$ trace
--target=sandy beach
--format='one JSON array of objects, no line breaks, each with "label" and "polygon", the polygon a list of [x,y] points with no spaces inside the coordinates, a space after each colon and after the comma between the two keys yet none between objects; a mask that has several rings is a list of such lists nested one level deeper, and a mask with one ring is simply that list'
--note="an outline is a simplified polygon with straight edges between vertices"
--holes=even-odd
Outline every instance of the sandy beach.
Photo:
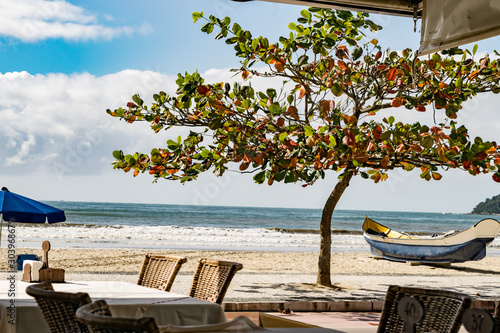
[{"label": "sandy beach", "polygon": [[[172,291],[184,294],[188,292],[197,259],[206,258],[241,262],[245,267],[237,273],[225,298],[225,302],[273,302],[296,301],[371,300],[382,300],[389,285],[394,284],[419,287],[440,288],[462,292],[483,300],[500,300],[500,257],[487,257],[480,261],[455,264],[445,267],[422,265],[411,265],[376,259],[369,253],[332,253],[332,282],[335,288],[315,287],[317,267],[317,253],[248,252],[228,251],[152,251],[158,253],[186,256],[188,260],[181,270],[173,286]],[[84,249],[52,249],[49,253],[49,266],[55,268],[65,268],[67,281],[96,280],[114,280],[135,283],[145,254],[148,250]],[[17,249],[17,254],[28,253],[42,255],[41,249]],[[5,259],[0,262],[0,275],[7,275],[7,264]],[[6,249],[0,249],[1,257],[6,259]]]}]

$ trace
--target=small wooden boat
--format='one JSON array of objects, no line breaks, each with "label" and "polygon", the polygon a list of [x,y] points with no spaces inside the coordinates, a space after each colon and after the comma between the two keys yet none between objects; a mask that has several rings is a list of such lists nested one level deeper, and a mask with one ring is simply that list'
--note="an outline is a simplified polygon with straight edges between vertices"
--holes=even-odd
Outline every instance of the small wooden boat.
[{"label": "small wooden boat", "polygon": [[479,260],[485,257],[486,253],[486,247],[493,241],[500,231],[500,222],[493,219],[484,219],[466,230],[425,237],[412,236],[392,230],[366,217],[365,221],[363,225],[364,237],[370,246],[371,251],[374,255],[390,260],[408,262],[435,263],[453,263]]}]

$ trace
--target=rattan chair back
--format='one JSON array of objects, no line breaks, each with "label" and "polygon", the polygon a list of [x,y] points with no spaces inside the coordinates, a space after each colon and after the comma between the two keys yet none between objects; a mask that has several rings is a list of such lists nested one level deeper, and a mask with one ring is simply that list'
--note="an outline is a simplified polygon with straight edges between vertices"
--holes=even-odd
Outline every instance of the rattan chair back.
[{"label": "rattan chair back", "polygon": [[27,286],[26,293],[31,296],[34,297],[42,313],[51,333],[85,333],[89,332],[87,326],[82,324],[76,320],[75,315],[77,309],[81,306],[90,303],[91,299],[87,293],[76,293],[58,292],[54,290],[50,282],[41,282],[43,283]]},{"label": "rattan chair back", "polygon": [[237,272],[243,268],[242,264],[234,262],[200,259],[194,275],[189,296],[208,301],[214,303],[221,304],[232,279]]},{"label": "rattan chair back", "polygon": [[76,317],[78,321],[88,326],[89,330],[94,333],[158,333],[159,329],[154,318],[150,317],[132,318],[112,317],[108,305],[105,300],[99,300],[80,307],[76,312]]},{"label": "rattan chair back", "polygon": [[159,255],[149,253],[145,255],[144,260],[137,283],[139,285],[164,291],[170,291],[170,290],[180,268],[187,260],[186,258],[182,257]]},{"label": "rattan chair back", "polygon": [[380,333],[388,333],[405,332],[405,323],[398,313],[398,305],[401,299],[406,296],[412,296],[419,300],[424,309],[424,314],[422,319],[416,325],[416,332],[457,333],[462,325],[462,317],[464,313],[471,305],[471,299],[466,295],[449,291],[395,286],[390,286],[388,289],[377,332]]}]

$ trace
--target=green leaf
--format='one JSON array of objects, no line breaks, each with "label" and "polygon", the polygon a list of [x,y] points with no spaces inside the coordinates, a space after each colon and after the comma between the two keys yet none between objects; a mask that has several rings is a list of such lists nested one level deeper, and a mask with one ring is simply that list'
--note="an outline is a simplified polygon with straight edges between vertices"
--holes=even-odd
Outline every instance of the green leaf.
[{"label": "green leaf", "polygon": [[201,156],[204,158],[210,158],[212,157],[212,153],[208,150],[207,149],[203,149],[202,153],[201,151]]},{"label": "green leaf", "polygon": [[305,9],[301,11],[300,14],[309,21],[310,21],[312,16],[311,17],[311,13],[307,10]]},{"label": "green leaf", "polygon": [[297,28],[296,24],[294,22],[290,22],[292,23],[289,23],[288,28],[291,30],[296,30]]},{"label": "green leaf", "polygon": [[305,127],[305,135],[308,136],[308,137],[313,135],[314,133],[314,131],[312,127],[308,125],[308,126]]},{"label": "green leaf", "polygon": [[283,170],[279,172],[274,176],[274,180],[278,182],[284,179],[286,175],[287,170]]},{"label": "green leaf", "polygon": [[473,46],[472,53],[474,55],[475,55],[478,49],[478,44],[476,44]]},{"label": "green leaf", "polygon": [[121,150],[115,150],[114,152],[113,150],[113,154],[112,152],[114,158],[117,159],[121,160],[122,158],[123,160],[123,151]]},{"label": "green leaf", "polygon": [[125,160],[129,165],[130,166],[134,166],[136,163],[136,161],[132,155],[126,155],[124,159],[125,159]]},{"label": "green leaf", "polygon": [[301,66],[307,63],[309,58],[307,55],[302,55],[298,58],[297,63],[300,67]]},{"label": "green leaf", "polygon": [[434,139],[430,135],[428,136],[424,136],[426,137],[422,138],[420,143],[422,147],[427,148],[431,148],[434,143]]},{"label": "green leaf", "polygon": [[265,171],[263,171],[258,173],[253,177],[253,178],[256,183],[261,184],[265,181]]},{"label": "green leaf", "polygon": [[334,83],[331,88],[332,93],[337,97],[340,97],[343,93],[341,86],[337,83]]},{"label": "green leaf", "polygon": [[289,170],[286,174],[285,179],[285,183],[292,183],[296,181],[295,178],[294,172],[291,170]]},{"label": "green leaf", "polygon": [[174,150],[178,148],[178,143],[174,141],[169,139],[168,141],[167,139],[167,145],[170,150]]},{"label": "green leaf", "polygon": [[136,94],[132,96],[133,101],[138,105],[141,106],[143,105],[143,101],[138,94]]},{"label": "green leaf", "polygon": [[330,142],[329,146],[331,147],[335,147],[337,144],[336,140],[334,136],[329,136],[329,140]]},{"label": "green leaf", "polygon": [[282,132],[279,136],[279,140],[282,141],[287,137],[287,133],[285,131],[283,134]]},{"label": "green leaf", "polygon": [[281,107],[280,109],[279,105],[275,104],[271,104],[269,107],[269,111],[273,114],[280,114],[281,112]]},{"label": "green leaf", "polygon": [[199,19],[203,17],[203,12],[199,13],[201,12],[193,12],[192,15],[192,17],[195,24]]},{"label": "green leaf", "polygon": [[259,45],[260,44],[258,39],[254,39],[252,42],[252,46],[253,50],[257,49],[257,48]]}]

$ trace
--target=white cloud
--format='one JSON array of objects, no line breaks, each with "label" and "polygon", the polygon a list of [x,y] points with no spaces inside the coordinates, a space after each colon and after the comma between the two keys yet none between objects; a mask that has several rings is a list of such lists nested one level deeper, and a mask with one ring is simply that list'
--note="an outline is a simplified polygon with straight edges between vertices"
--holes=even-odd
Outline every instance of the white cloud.
[{"label": "white cloud", "polygon": [[[142,34],[146,34],[152,31],[151,25],[146,23],[138,27],[109,27],[99,24],[96,16],[85,11],[82,7],[76,6],[62,0],[58,1],[38,0],[2,0],[0,3],[0,36],[14,37],[14,38],[29,42],[51,38],[61,38],[69,40],[94,40],[99,38],[110,39],[123,34],[131,34],[137,31]],[[105,18],[109,21],[109,17]]]},{"label": "white cloud", "polygon": [[[164,142],[159,135],[155,135],[146,124],[130,125],[112,118],[105,112],[107,108],[114,108],[125,105],[134,93],[139,93],[147,100],[159,90],[172,91],[175,79],[155,72],[147,71],[126,70],[116,73],[98,77],[86,73],[69,75],[63,74],[33,75],[23,72],[0,74],[0,154],[3,158],[4,173],[32,172],[35,168],[49,173],[57,169],[63,170],[65,174],[98,173],[104,168],[108,168],[112,159],[111,153],[114,149],[135,150],[148,150],[154,145],[160,145]],[[104,158],[108,163],[101,163]]]},{"label": "white cloud", "polygon": [[[25,163],[25,159],[28,155],[30,153],[30,149],[35,146],[36,142],[35,137],[32,135],[28,135],[28,136],[27,140],[25,140],[20,144],[20,148],[15,156],[7,157],[5,160],[5,165],[9,167],[14,166]],[[6,144],[9,145],[9,143]],[[17,144],[14,145],[17,146]],[[12,139],[14,138],[9,138]]]}]

